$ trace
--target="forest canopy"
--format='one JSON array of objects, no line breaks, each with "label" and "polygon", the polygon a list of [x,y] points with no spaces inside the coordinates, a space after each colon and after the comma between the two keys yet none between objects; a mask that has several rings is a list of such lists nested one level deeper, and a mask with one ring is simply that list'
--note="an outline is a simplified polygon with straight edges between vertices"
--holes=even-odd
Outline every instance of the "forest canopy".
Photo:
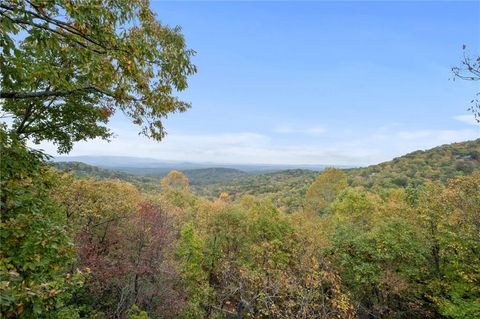
[{"label": "forest canopy", "polygon": [[146,319],[289,318],[316,319],[391,318],[472,319],[480,317],[480,139],[414,152],[381,164],[351,169],[329,168],[319,171],[297,169],[257,174],[231,169],[213,168],[187,172],[174,170],[161,176],[139,176],[76,163],[51,163],[48,155],[27,146],[29,142],[55,142],[59,153],[68,153],[76,141],[113,137],[107,123],[116,111],[125,113],[144,135],[159,140],[166,134],[162,121],[171,113],[185,111],[191,105],[176,96],[187,87],[187,79],[197,71],[191,60],[195,52],[188,48],[179,27],[168,27],[158,21],[147,0],[70,1],[66,0],[8,0],[0,2],[0,97],[2,112],[12,121],[0,123],[0,317],[30,319]]}]

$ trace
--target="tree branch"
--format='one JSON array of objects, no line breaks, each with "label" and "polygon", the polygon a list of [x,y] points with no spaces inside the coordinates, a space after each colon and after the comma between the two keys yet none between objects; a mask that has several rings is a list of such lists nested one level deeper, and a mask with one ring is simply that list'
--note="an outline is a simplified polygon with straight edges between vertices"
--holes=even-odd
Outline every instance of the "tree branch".
[{"label": "tree branch", "polygon": [[16,23],[20,25],[26,25],[38,28],[58,35],[79,45],[96,53],[100,54],[104,54],[106,52],[91,47],[80,41],[68,35],[57,30],[51,28],[46,25],[42,25],[34,22],[32,21],[27,21],[16,18],[11,17],[6,14],[0,13],[0,16],[3,16],[10,20],[14,23]]},{"label": "tree branch", "polygon": [[53,91],[45,90],[47,91],[25,92],[8,92],[0,91],[0,98],[7,99],[20,99],[39,98],[56,97],[60,97],[72,95],[83,92],[94,91],[108,96],[113,97],[112,93],[99,88],[95,86],[87,86],[83,87],[70,90],[61,90]]},{"label": "tree branch", "polygon": [[[107,49],[101,43],[90,37],[86,35],[79,30],[68,24],[64,22],[47,16],[43,14],[38,14],[34,12],[28,10],[17,8],[10,7],[0,3],[0,8],[13,12],[18,11],[33,17],[54,25],[63,30],[74,35],[76,35],[91,43],[104,49]],[[6,15],[2,11],[2,15],[17,23],[30,25],[39,28],[58,34],[66,38],[69,38],[82,45],[87,48],[91,49],[98,53],[103,53],[102,51],[92,48],[84,44],[77,40],[71,38],[59,31],[43,25],[36,23],[32,21],[27,21],[16,18],[15,19]],[[38,12],[39,10],[34,5],[29,2],[30,5]]]},{"label": "tree branch", "polygon": [[33,103],[29,103],[24,115],[24,116],[20,124],[16,130],[16,131],[18,135],[22,134],[25,128],[25,124],[32,114],[33,108]]}]

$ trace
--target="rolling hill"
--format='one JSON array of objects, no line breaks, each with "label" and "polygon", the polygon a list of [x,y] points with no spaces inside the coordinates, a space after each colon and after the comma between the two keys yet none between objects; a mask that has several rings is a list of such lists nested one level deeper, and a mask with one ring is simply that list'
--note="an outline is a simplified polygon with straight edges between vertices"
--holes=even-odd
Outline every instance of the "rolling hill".
[{"label": "rolling hill", "polygon": [[[158,189],[160,180],[171,170],[166,170],[162,173],[157,172],[155,175],[140,175],[117,170],[99,167],[75,161],[76,162],[53,162],[52,165],[58,169],[70,172],[80,178],[91,177],[102,179],[121,179],[129,182],[144,190]],[[245,176],[248,176],[249,174],[241,170],[229,168],[202,168],[198,169],[193,169],[181,170],[187,176],[194,191],[200,186],[214,184],[225,182]]]},{"label": "rolling hill", "polygon": [[421,185],[428,181],[435,181],[446,182],[447,180],[455,177],[468,175],[475,171],[480,169],[480,139],[476,139],[478,140],[443,145],[435,148],[424,151],[416,151],[383,163],[362,168],[348,169],[346,171],[349,177],[349,183],[353,186],[376,187],[404,187],[408,185]]},{"label": "rolling hill", "polygon": [[[380,187],[393,188],[421,185],[429,181],[445,182],[451,178],[468,175],[475,171],[480,170],[480,139],[472,141],[444,145],[425,151],[416,151],[394,159],[390,161],[362,168],[344,169],[348,177],[349,185],[370,188]],[[252,195],[270,197],[278,206],[292,212],[302,206],[301,200],[304,196],[307,190],[320,171],[304,170],[284,170],[265,174],[247,176],[225,182],[210,184],[197,189],[198,194],[211,198],[216,197],[221,192],[226,192],[235,198],[245,195]]]},{"label": "rolling hill", "polygon": [[[344,169],[348,176],[349,185],[353,186],[393,188],[421,185],[429,181],[445,182],[449,179],[459,176],[470,175],[473,171],[480,170],[480,139],[472,141],[444,145],[425,151],[416,151],[383,163],[361,168]],[[299,208],[306,191],[319,173],[319,170],[297,169],[289,169],[270,172],[261,171],[257,173],[247,172],[235,168],[215,167],[208,168],[188,169],[181,170],[189,179],[193,191],[199,195],[211,198],[217,198],[221,192],[227,192],[233,199],[246,195],[253,195],[271,198],[277,205],[291,211]],[[166,169],[161,173],[157,170],[154,175],[146,174],[142,175],[98,167],[78,162],[55,162],[55,166],[60,169],[70,171],[80,177],[117,178],[128,181],[140,188],[146,190],[159,189],[159,180],[170,171]],[[136,167],[147,172],[149,168]]]}]

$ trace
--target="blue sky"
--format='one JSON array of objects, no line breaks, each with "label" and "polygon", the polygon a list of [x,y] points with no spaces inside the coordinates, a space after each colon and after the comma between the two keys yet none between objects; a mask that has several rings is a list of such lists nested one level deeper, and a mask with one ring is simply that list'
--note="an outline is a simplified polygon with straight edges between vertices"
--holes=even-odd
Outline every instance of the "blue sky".
[{"label": "blue sky", "polygon": [[[188,112],[170,116],[165,122],[169,135],[159,144],[137,136],[138,129],[118,114],[110,123],[118,137],[111,142],[94,141],[77,144],[70,155],[128,155],[172,160],[226,163],[316,164],[361,165],[376,163],[416,150],[480,137],[480,125],[475,125],[467,110],[470,100],[478,89],[478,82],[451,81],[450,67],[459,64],[464,43],[472,54],[480,53],[480,2],[393,2],[389,1],[377,2],[172,2],[155,1],[151,4],[161,21],[171,26],[178,25],[182,27],[188,46],[198,51],[194,60],[199,72],[191,78],[190,87],[180,95],[193,104]],[[53,147],[44,143],[44,149],[53,153]]]}]

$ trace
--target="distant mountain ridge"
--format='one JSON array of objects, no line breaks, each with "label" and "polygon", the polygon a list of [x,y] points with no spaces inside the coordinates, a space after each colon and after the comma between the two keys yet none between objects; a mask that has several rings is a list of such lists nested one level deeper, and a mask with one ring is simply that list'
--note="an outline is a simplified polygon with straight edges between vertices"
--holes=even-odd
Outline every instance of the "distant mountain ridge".
[{"label": "distant mountain ridge", "polygon": [[[148,189],[158,188],[160,179],[167,174],[170,170],[165,170],[163,174],[158,173],[157,175],[139,175],[117,170],[109,169],[91,165],[80,162],[52,162],[53,166],[60,170],[70,172],[80,178],[91,177],[102,179],[120,179],[128,181],[136,185],[141,188]],[[208,184],[225,182],[229,180],[249,175],[249,173],[237,169],[225,168],[214,168],[206,168],[183,170],[182,171],[188,178],[192,187],[202,186]]]},{"label": "distant mountain ridge", "polygon": [[[53,159],[54,162],[81,162],[90,165],[141,175],[163,175],[171,170],[188,170],[199,169],[220,168],[235,169],[250,173],[271,172],[290,169],[297,169],[322,170],[327,167],[331,167],[332,165],[326,165],[322,164],[314,165],[307,164],[303,165],[291,165],[287,164],[283,165],[275,164],[233,164],[229,163],[197,162],[172,161],[149,158],[118,156],[61,156]],[[353,166],[337,165],[333,165],[339,168],[348,168]]]},{"label": "distant mountain ridge", "polygon": [[[235,197],[247,194],[271,196],[274,200],[289,201],[286,205],[290,207],[299,207],[296,199],[302,197],[321,169],[281,169],[282,166],[247,166],[250,171],[237,168],[217,167],[186,169],[178,166],[180,162],[170,162],[171,166],[155,167],[132,167],[114,169],[94,166],[76,162],[58,163],[54,165],[63,170],[69,170],[81,177],[88,176],[103,178],[118,178],[126,180],[144,189],[159,188],[159,180],[171,170],[176,169],[181,171],[189,178],[193,191],[200,195],[212,198],[217,197],[220,192],[226,192]],[[350,186],[376,187],[393,188],[420,185],[430,181],[436,181],[445,182],[449,179],[459,176],[470,175],[473,171],[480,170],[480,139],[477,140],[443,145],[426,151],[416,151],[383,163],[360,168],[350,168],[346,169]],[[150,163],[151,159],[141,159],[137,163],[143,162]],[[122,162],[115,156],[116,165]],[[187,168],[193,163],[184,163]],[[158,165],[157,160],[153,160],[154,165]],[[104,156],[99,158],[105,160]]]}]

